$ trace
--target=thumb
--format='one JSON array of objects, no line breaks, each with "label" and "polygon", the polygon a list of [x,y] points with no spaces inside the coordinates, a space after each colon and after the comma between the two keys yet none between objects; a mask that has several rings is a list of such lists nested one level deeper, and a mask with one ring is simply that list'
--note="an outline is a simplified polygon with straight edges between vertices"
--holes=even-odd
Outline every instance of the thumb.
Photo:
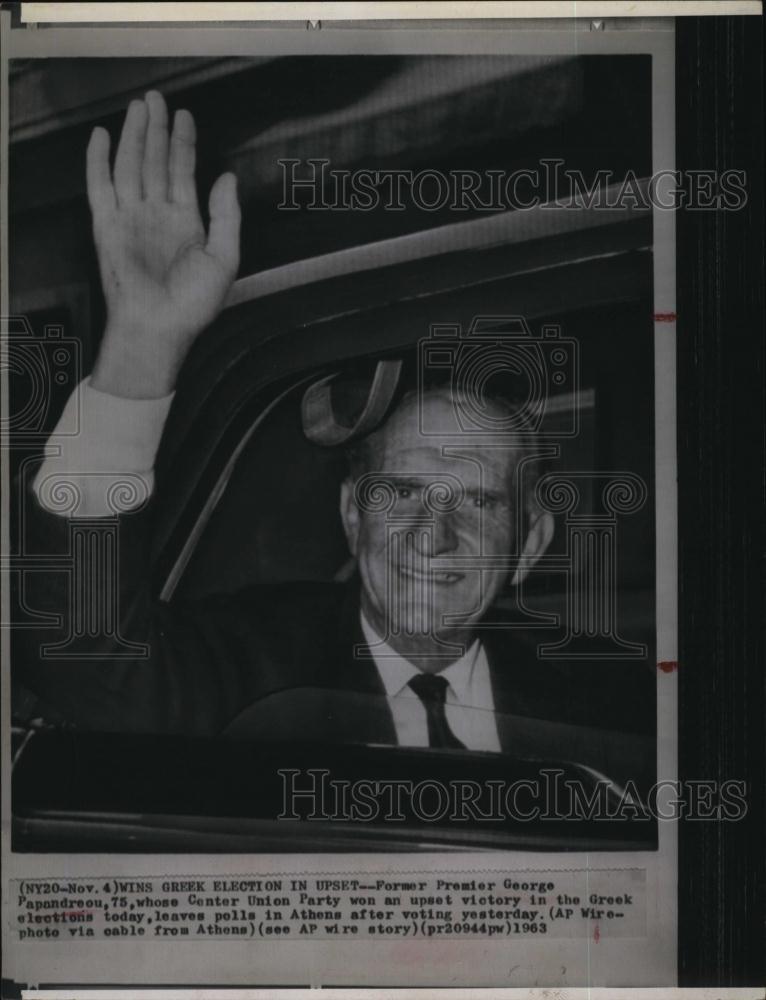
[{"label": "thumb", "polygon": [[236,187],[236,176],[228,171],[218,178],[211,189],[209,200],[210,225],[206,247],[206,252],[216,258],[234,277],[239,264],[239,237],[241,216]]}]

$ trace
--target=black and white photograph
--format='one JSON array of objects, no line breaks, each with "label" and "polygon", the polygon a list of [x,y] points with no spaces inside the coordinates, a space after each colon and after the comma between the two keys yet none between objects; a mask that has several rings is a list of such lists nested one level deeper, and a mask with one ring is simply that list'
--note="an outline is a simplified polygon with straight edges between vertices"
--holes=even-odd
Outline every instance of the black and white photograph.
[{"label": "black and white photograph", "polygon": [[[653,353],[650,71],[649,57],[345,57],[262,60],[94,59],[11,65],[20,141],[12,146],[12,292],[30,305],[18,340],[35,338],[10,378],[12,407],[31,425],[35,366],[49,364],[60,395],[34,416],[52,454],[40,464],[38,443],[14,451],[22,545],[65,570],[21,574],[14,665],[19,722],[40,729],[20,754],[16,791],[19,849],[83,850],[256,850],[415,849],[422,843],[592,850],[654,845],[654,823],[638,808],[655,778],[656,693],[653,480]],[[407,820],[388,838],[385,803],[374,823],[353,782],[382,776],[526,780],[551,772],[540,794],[511,795],[508,828],[492,817],[507,799],[468,802],[455,840],[451,801],[443,824],[427,819],[444,804],[442,792],[404,803]],[[634,822],[528,823],[531,812],[561,808],[568,783],[617,810],[626,789]],[[347,803],[332,803],[315,776],[322,766],[351,784]],[[327,824],[284,823],[294,813],[326,813]],[[195,820],[167,829],[174,812]]]},{"label": "black and white photograph", "polygon": [[747,202],[746,179],[734,169],[703,180],[674,169],[672,24],[609,33],[599,20],[559,32],[525,29],[430,45],[432,34],[307,22],[264,33],[209,28],[207,49],[170,28],[59,28],[59,45],[28,33],[7,53],[7,278],[4,330],[7,635],[10,731],[9,924],[16,982],[356,985],[663,985],[675,977],[676,819],[705,809],[734,822],[747,810],[743,786],[726,781],[705,799],[676,780],[677,638],[674,209],[707,200],[714,211],[735,212]]}]

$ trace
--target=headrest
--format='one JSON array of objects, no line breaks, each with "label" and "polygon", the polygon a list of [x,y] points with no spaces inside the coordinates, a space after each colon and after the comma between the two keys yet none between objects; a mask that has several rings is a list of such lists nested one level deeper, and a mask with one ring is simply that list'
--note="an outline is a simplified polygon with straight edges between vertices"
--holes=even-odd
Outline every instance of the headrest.
[{"label": "headrest", "polygon": [[313,383],[304,393],[301,406],[302,425],[305,436],[314,443],[326,447],[343,445],[367,435],[381,423],[391,404],[398,387],[403,361],[395,360],[378,360],[371,375],[332,373]]}]

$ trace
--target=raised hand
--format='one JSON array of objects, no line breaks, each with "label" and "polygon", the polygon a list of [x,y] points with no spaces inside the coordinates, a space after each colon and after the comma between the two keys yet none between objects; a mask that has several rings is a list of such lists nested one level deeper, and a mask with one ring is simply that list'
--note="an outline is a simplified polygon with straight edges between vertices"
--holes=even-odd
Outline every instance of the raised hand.
[{"label": "raised hand", "polygon": [[217,178],[209,196],[210,224],[207,235],[199,213],[194,179],[195,161],[195,127],[192,115],[184,109],[176,112],[170,137],[166,104],[160,93],[151,90],[143,101],[133,100],[127,112],[112,172],[109,166],[109,134],[102,128],[94,128],[87,151],[87,187],[101,276],[107,307],[107,327],[90,383],[96,390],[138,399],[164,396],[173,390],[178,370],[193,340],[217,315],[238,268],[240,215],[234,174],[226,173]]}]

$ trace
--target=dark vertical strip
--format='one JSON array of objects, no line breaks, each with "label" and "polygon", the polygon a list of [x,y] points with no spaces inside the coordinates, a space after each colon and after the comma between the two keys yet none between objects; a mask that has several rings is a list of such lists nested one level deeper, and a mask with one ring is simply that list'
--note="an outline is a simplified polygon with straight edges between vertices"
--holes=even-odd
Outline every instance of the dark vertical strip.
[{"label": "dark vertical strip", "polygon": [[679,980],[682,987],[763,985],[766,950],[763,804],[766,755],[763,562],[764,544],[764,318],[762,25],[760,17],[686,19],[677,20],[677,166],[683,170],[747,170],[748,204],[739,211],[682,211],[678,213],[678,356],[680,591],[680,778],[748,781],[748,816],[739,822],[684,822],[680,831],[679,904]]}]

